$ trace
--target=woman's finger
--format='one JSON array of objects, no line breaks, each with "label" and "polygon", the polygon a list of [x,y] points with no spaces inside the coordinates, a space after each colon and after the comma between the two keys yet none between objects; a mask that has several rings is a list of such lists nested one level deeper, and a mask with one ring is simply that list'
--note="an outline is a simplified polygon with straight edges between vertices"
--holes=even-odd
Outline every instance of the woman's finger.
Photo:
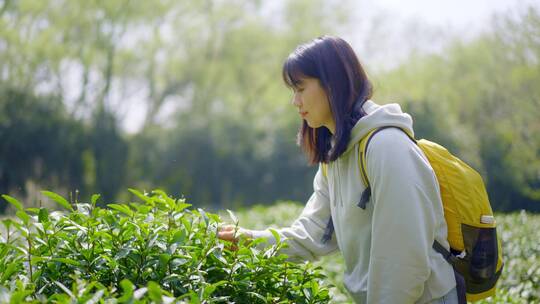
[{"label": "woman's finger", "polygon": [[234,230],[222,230],[218,232],[217,237],[224,240],[231,241],[236,241],[235,234]]},{"label": "woman's finger", "polygon": [[222,226],[220,230],[231,231],[229,230],[234,230],[235,228],[235,226],[231,225],[224,225],[226,226]]},{"label": "woman's finger", "polygon": [[235,243],[238,243],[240,239],[241,238],[248,241],[248,242],[252,239],[252,235],[249,230],[243,229],[243,228],[232,225],[227,225],[221,227],[218,232],[217,235],[218,238],[223,240],[228,241]]}]

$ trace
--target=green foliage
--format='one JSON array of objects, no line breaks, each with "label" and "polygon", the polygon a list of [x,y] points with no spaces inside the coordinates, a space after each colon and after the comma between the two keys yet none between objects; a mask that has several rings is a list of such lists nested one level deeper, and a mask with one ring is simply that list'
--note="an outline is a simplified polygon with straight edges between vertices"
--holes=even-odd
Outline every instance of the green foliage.
[{"label": "green foliage", "polygon": [[118,191],[125,184],[127,171],[128,151],[128,143],[123,137],[117,125],[117,120],[115,116],[104,108],[98,108],[94,114],[93,125],[91,129],[90,140],[91,154],[95,162],[92,173],[95,177],[93,184],[88,183],[85,188],[87,194],[90,190],[94,190],[102,195],[105,201],[112,201],[116,196]]},{"label": "green foliage", "polygon": [[[36,181],[47,181],[47,187],[62,187],[75,188],[83,183],[83,161],[81,157],[87,147],[85,142],[86,132],[82,124],[68,117],[60,99],[53,96],[43,96],[39,97],[17,90],[0,87],[0,156],[0,193],[12,193],[18,190],[24,194],[24,184],[29,180]],[[0,214],[4,211],[6,204],[2,201],[0,205]]]},{"label": "green foliage", "polygon": [[540,303],[540,244],[536,241],[540,239],[540,215],[536,215],[521,211],[522,212],[504,215],[500,214],[496,215],[498,226],[499,237],[502,239],[503,247],[503,253],[505,261],[504,271],[499,285],[503,293],[515,299],[517,303]]},{"label": "green foliage", "polygon": [[[102,192],[105,199],[112,200],[123,183],[126,174],[127,144],[118,131],[115,117],[104,110],[96,114],[95,125],[89,126],[69,116],[60,98],[53,96],[38,96],[12,88],[4,88],[0,85],[0,128],[0,193],[26,194],[26,183],[31,180],[43,187],[56,189],[67,188],[70,192],[80,188],[80,195],[87,197],[93,189]],[[0,204],[0,213],[3,213],[7,206],[3,200]]]},{"label": "green foliage", "polygon": [[[221,221],[218,215],[206,212],[202,209],[193,209],[182,199],[174,199],[158,189],[150,194],[129,190],[140,199],[142,203],[110,204],[108,209],[96,206],[97,196],[93,196],[92,203],[72,203],[73,211],[63,212],[55,211],[51,212],[43,208],[30,208],[18,210],[25,215],[15,219],[2,220],[4,227],[0,241],[0,299],[13,302],[101,303],[113,300],[118,303],[177,302],[184,303],[327,303],[329,299],[328,288],[323,285],[324,277],[315,266],[309,263],[295,264],[286,261],[287,257],[278,251],[286,244],[280,243],[263,248],[261,239],[250,242],[241,239],[237,252],[230,250],[231,243],[217,239],[216,234]],[[62,204],[67,201],[51,192],[44,193]],[[20,205],[15,199],[5,196],[13,204]]]},{"label": "green foliage", "polygon": [[415,137],[419,139],[423,138],[430,139],[436,139],[438,143],[442,145],[450,151],[457,151],[458,148],[454,138],[447,131],[450,127],[448,122],[445,118],[445,112],[441,111],[441,107],[436,107],[433,103],[427,102],[404,102],[404,111],[410,114],[414,119],[414,127]]},{"label": "green foliage", "polygon": [[[234,208],[254,202],[267,202],[285,198],[299,200],[305,195],[305,190],[311,186],[315,168],[311,168],[305,165],[305,160],[294,141],[294,133],[277,132],[269,142],[263,132],[258,132],[245,124],[229,122],[216,122],[221,128],[217,130],[208,130],[187,126],[181,129],[169,130],[161,130],[162,133],[146,132],[132,138],[130,151],[134,151],[132,156],[130,169],[133,174],[131,182],[139,187],[149,187],[156,183],[174,195],[180,195],[179,190],[191,200],[207,205],[215,209]],[[296,181],[291,185],[291,179]]]},{"label": "green foliage", "polygon": [[[540,303],[540,245],[538,241],[540,237],[540,215],[535,215],[523,211],[519,213],[507,214],[496,214],[498,237],[502,239],[503,249],[503,255],[505,263],[502,275],[497,286],[498,290],[496,296],[477,303],[498,303],[502,304],[511,303],[521,304]],[[295,218],[301,213],[303,206],[293,202],[280,202],[270,206],[255,206],[249,209],[242,209],[235,213],[243,227],[254,229],[263,229],[269,226],[277,228],[292,224]],[[350,303],[350,299],[342,283],[344,268],[342,255],[336,254],[322,258],[314,264],[320,266],[331,284],[330,293],[333,303]]]}]

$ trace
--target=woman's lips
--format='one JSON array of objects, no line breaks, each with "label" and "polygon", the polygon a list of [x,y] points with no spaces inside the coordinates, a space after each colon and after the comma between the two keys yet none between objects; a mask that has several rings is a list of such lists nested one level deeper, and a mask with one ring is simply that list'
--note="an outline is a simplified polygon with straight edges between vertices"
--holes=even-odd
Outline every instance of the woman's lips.
[{"label": "woman's lips", "polygon": [[308,112],[300,112],[301,117],[304,118],[307,116]]}]

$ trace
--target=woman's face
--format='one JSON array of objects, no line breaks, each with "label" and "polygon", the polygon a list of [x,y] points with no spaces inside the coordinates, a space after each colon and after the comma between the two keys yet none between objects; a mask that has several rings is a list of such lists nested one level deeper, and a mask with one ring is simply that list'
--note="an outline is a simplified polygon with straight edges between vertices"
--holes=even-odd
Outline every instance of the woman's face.
[{"label": "woman's face", "polygon": [[328,98],[326,93],[320,84],[318,79],[314,78],[301,78],[299,83],[294,90],[294,95],[292,103],[298,108],[299,115],[304,119],[311,128],[317,128],[324,126],[328,128],[332,134],[335,130],[335,123],[332,115]]}]

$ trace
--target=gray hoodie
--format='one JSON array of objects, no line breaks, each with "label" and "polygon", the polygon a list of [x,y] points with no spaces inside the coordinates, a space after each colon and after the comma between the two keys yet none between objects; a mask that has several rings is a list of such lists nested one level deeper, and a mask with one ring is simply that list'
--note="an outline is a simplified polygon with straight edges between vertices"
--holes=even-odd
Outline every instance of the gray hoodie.
[{"label": "gray hoodie", "polygon": [[[345,263],[344,284],[356,303],[427,303],[446,294],[456,285],[452,268],[441,255],[431,248],[435,239],[448,249],[447,232],[437,179],[428,161],[420,149],[400,130],[392,128],[382,130],[372,138],[367,151],[367,173],[372,189],[372,194],[365,210],[357,206],[365,186],[360,176],[358,142],[372,129],[385,126],[394,126],[406,129],[413,133],[411,116],[402,112],[398,104],[379,106],[370,100],[363,105],[367,115],[360,119],[352,130],[350,141],[346,150],[337,160],[328,164],[327,176],[323,176],[321,166],[314,177],[314,191],[303,211],[290,227],[276,230],[289,246],[282,251],[293,260],[313,260],[338,250],[342,253]],[[321,241],[330,215],[335,229],[331,240],[325,243]],[[255,238],[264,237],[271,243],[275,242],[269,230],[251,231]]]}]

